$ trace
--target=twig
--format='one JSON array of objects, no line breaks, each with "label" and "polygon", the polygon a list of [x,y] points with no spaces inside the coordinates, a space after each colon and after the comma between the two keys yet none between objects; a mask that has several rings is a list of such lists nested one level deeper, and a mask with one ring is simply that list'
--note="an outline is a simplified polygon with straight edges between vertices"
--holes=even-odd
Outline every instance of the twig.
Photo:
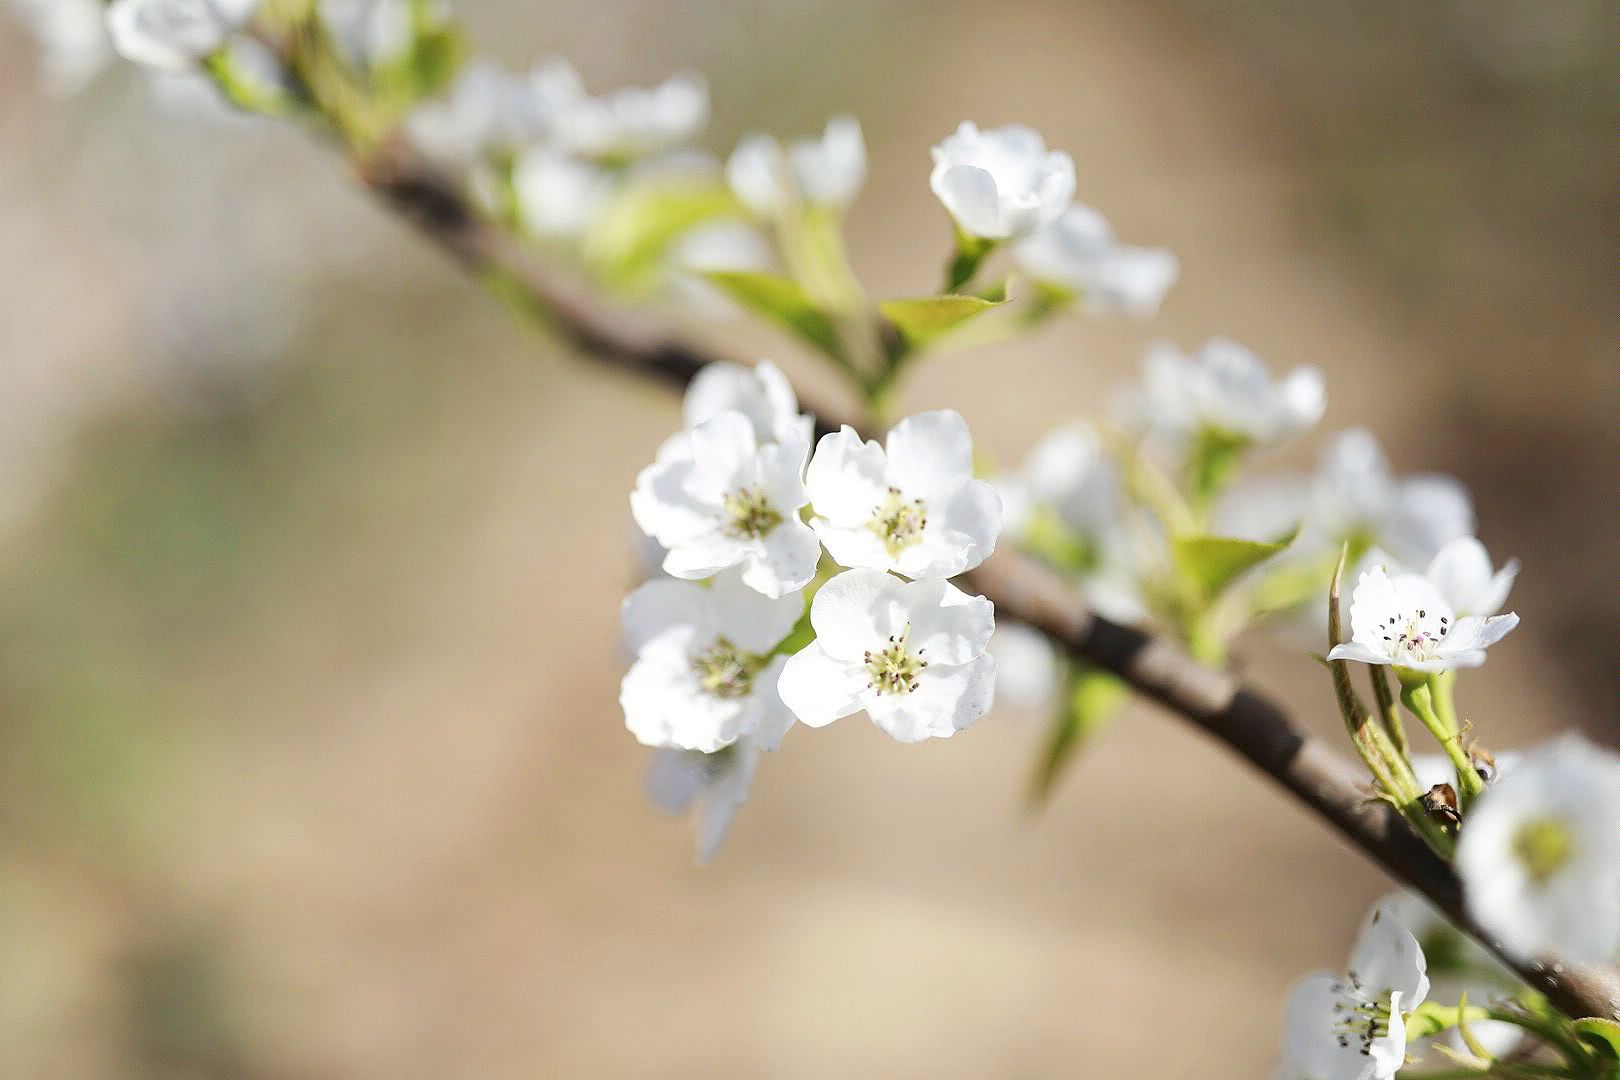
[{"label": "twig", "polygon": [[[1114,673],[1141,693],[1226,745],[1325,820],[1395,878],[1427,897],[1460,927],[1502,957],[1532,986],[1568,1015],[1620,1019],[1620,970],[1547,956],[1531,963],[1515,963],[1470,919],[1463,906],[1461,885],[1451,866],[1434,854],[1388,804],[1372,799],[1361,770],[1295,725],[1279,706],[1224,673],[1201,666],[1169,642],[1092,614],[1068,585],[1041,566],[1004,550],[967,576],[973,588],[992,600],[1000,612],[1041,630],[1074,657]],[[527,307],[583,352],[617,367],[683,387],[710,359],[630,314],[603,305],[594,293],[533,259],[510,234],[477,216],[456,188],[404,146],[396,142],[358,168],[362,182],[478,277]],[[824,414],[818,417],[819,431],[839,426]]]}]

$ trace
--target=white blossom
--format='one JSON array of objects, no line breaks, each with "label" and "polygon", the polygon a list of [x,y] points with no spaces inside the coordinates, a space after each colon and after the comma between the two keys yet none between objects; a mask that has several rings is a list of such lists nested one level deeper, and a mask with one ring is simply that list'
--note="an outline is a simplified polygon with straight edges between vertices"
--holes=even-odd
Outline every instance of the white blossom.
[{"label": "white blossom", "polygon": [[1020,242],[1014,250],[1018,263],[1031,278],[1065,288],[1079,295],[1089,311],[1100,314],[1123,314],[1144,318],[1157,312],[1167,291],[1179,275],[1179,263],[1174,254],[1164,249],[1118,245],[1111,227],[1097,210],[1077,204],[1069,207],[1055,220]]},{"label": "white blossom", "polygon": [[1347,660],[1371,664],[1389,664],[1416,671],[1432,672],[1481,666],[1486,658],[1485,650],[1515,628],[1520,620],[1515,613],[1488,617],[1474,616],[1458,617],[1428,579],[1416,574],[1400,574],[1392,579],[1381,566],[1361,575],[1353,596],[1350,614],[1352,641],[1336,645],[1327,656],[1331,660]]},{"label": "white blossom", "polygon": [[555,132],[562,149],[584,157],[622,159],[639,157],[664,151],[688,141],[707,123],[709,112],[707,87],[702,77],[693,73],[679,73],[653,88],[624,87],[602,97],[581,96],[571,102],[561,115]]},{"label": "white blossom", "polygon": [[465,167],[477,164],[490,154],[511,152],[550,137],[584,92],[576,72],[565,61],[553,59],[540,63],[523,75],[514,74],[488,60],[478,60],[464,67],[445,98],[419,106],[407,119],[406,130],[413,144],[426,155],[447,166]]},{"label": "white blossom", "polygon": [[185,71],[222,47],[236,30],[250,18],[259,0],[115,0],[106,10],[106,26],[114,49],[127,60],[163,70]]},{"label": "white blossom", "polygon": [[784,151],[780,143],[770,134],[756,133],[741,138],[726,165],[726,178],[736,196],[751,211],[763,217],[777,217],[797,200],[811,206],[842,209],[852,202],[867,177],[867,152],[859,122],[851,116],[836,116],[829,120],[822,136],[793,140]]},{"label": "white blossom", "polygon": [[1068,153],[1048,151],[1040,134],[1026,126],[1012,125],[981,132],[975,124],[964,121],[956,131],[932,150],[933,166],[929,185],[965,234],[993,241],[1027,236],[1054,221],[1070,205],[1075,189],[1074,164]]},{"label": "white blossom", "polygon": [[713,753],[747,735],[763,749],[774,749],[793,720],[775,689],[786,659],[771,654],[803,614],[803,599],[797,592],[773,599],[748,588],[734,572],[717,575],[709,586],[660,578],[640,586],[623,601],[622,618],[626,647],[636,658],[622,682],[620,696],[628,730],[645,745]]},{"label": "white blossom", "polygon": [[820,552],[815,533],[800,520],[798,511],[808,501],[802,475],[808,444],[795,436],[761,447],[752,422],[742,412],[724,411],[665,442],[654,463],[641,472],[630,500],[637,525],[669,550],[663,568],[674,577],[691,580],[709,577],[729,567],[741,566],[744,583],[768,596],[779,597],[804,587],[813,578]]},{"label": "white blossom", "polygon": [[809,616],[817,638],[789,659],[778,685],[782,699],[802,723],[817,728],[863,709],[879,728],[903,743],[949,737],[983,715],[993,702],[996,663],[986,650],[994,629],[993,605],[987,599],[968,595],[940,578],[908,582],[878,570],[854,568],[831,579],[814,595]]},{"label": "white blossom", "polygon": [[1317,545],[1335,550],[1348,538],[1354,545],[1383,547],[1405,566],[1424,567],[1447,541],[1474,534],[1474,511],[1466,488],[1454,478],[1437,474],[1419,474],[1396,478],[1375,438],[1364,429],[1353,429],[1339,434],[1329,445],[1304,494],[1304,525],[1297,547],[1304,549]]},{"label": "white blossom", "polygon": [[63,95],[73,93],[87,85],[105,66],[111,54],[105,22],[105,6],[101,0],[11,0],[11,6],[39,45],[41,82],[48,93]]},{"label": "white blossom", "polygon": [[541,238],[578,238],[592,225],[614,191],[614,178],[608,171],[593,163],[563,154],[543,143],[521,151],[513,163],[511,181],[519,218],[529,232]]},{"label": "white blossom", "polygon": [[779,368],[769,360],[762,360],[752,367],[729,362],[716,362],[706,365],[689,384],[683,403],[684,424],[691,429],[723,412],[733,410],[742,413],[752,424],[756,440],[763,443],[799,438],[808,443],[814,428],[810,416],[801,414],[794,390]]},{"label": "white blossom", "polygon": [[1463,821],[1455,860],[1469,914],[1513,955],[1526,961],[1548,951],[1601,964],[1614,963],[1620,941],[1620,757],[1571,733],[1533,750],[1481,795]]},{"label": "white blossom", "polygon": [[[319,11],[330,35],[347,62],[362,70],[388,63],[401,57],[412,45],[415,35],[414,0],[320,0]],[[433,17],[442,20],[448,18],[449,12],[441,3],[434,3],[431,12]]]},{"label": "white blossom", "polygon": [[956,576],[980,564],[994,549],[1001,522],[1000,500],[990,484],[972,477],[972,444],[965,421],[954,411],[943,410],[910,416],[890,430],[884,445],[862,439],[850,426],[822,437],[807,470],[806,483],[814,515],[810,523],[834,560],[842,566],[892,570],[911,578]]},{"label": "white blossom", "polygon": [[766,270],[772,266],[772,251],[764,236],[749,222],[733,218],[709,220],[685,231],[669,246],[666,259],[670,273],[669,286],[675,298],[700,314],[715,318],[733,317],[739,312],[737,304],[703,276],[709,271]]},{"label": "white blossom", "polygon": [[1135,405],[1144,424],[1177,440],[1187,440],[1209,432],[1246,444],[1272,443],[1314,426],[1325,410],[1325,391],[1320,371],[1311,367],[1297,367],[1283,379],[1274,381],[1260,357],[1234,341],[1215,337],[1194,354],[1188,354],[1163,341],[1150,345],[1145,356],[1143,384]]},{"label": "white blossom", "polygon": [[1061,657],[1046,635],[1022,623],[1004,622],[997,627],[987,650],[996,662],[996,698],[999,705],[1031,712],[1043,712],[1055,706],[1063,682],[1064,666]]},{"label": "white blossom", "polygon": [[711,753],[663,748],[656,751],[646,779],[646,790],[653,802],[668,813],[682,815],[696,807],[696,853],[699,863],[709,863],[724,843],[736,814],[748,795],[764,750],[753,737],[745,734],[729,745]]},{"label": "white blossom", "polygon": [[1424,956],[1417,940],[1388,907],[1381,905],[1372,911],[1358,936],[1345,973],[1316,972],[1303,979],[1290,994],[1281,1068],[1276,1075],[1294,1080],[1389,1080],[1405,1065],[1406,1041],[1406,1016],[1426,999],[1429,987]]},{"label": "white blossom", "polygon": [[1482,543],[1473,537],[1460,537],[1445,544],[1430,562],[1424,575],[1459,616],[1494,615],[1503,607],[1519,570],[1518,560],[1511,560],[1498,570],[1494,571],[1487,551]]}]

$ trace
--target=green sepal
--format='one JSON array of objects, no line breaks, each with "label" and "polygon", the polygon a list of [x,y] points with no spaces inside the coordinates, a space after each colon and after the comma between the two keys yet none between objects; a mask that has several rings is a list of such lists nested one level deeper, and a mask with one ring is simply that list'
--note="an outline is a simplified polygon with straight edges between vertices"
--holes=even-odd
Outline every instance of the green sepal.
[{"label": "green sepal", "polygon": [[1216,536],[1177,537],[1172,539],[1172,558],[1178,574],[1195,588],[1201,599],[1207,602],[1217,596],[1239,576],[1285,550],[1293,543],[1296,533],[1291,533],[1276,542],[1266,542]]},{"label": "green sepal", "polygon": [[842,360],[843,348],[836,326],[830,316],[812,301],[803,288],[791,279],[773,273],[750,271],[710,271],[703,274],[705,279],[744,308],[786,329],[829,356]]},{"label": "green sepal", "polygon": [[1574,1026],[1582,1042],[1590,1047],[1606,1061],[1620,1062],[1620,1023],[1605,1018],[1589,1017],[1574,1021]]},{"label": "green sepal", "polygon": [[1063,771],[1128,697],[1127,686],[1108,671],[1074,662],[1069,667],[1059,708],[1051,723],[1048,736],[1030,784],[1029,799],[1032,807],[1037,808],[1044,804]]},{"label": "green sepal", "polygon": [[1430,1037],[1463,1024],[1473,1023],[1489,1019],[1489,1011],[1483,1007],[1466,1005],[1465,1001],[1455,1005],[1446,1005],[1436,1001],[1425,1001],[1409,1014],[1406,1019],[1407,1038],[1412,1041]]}]

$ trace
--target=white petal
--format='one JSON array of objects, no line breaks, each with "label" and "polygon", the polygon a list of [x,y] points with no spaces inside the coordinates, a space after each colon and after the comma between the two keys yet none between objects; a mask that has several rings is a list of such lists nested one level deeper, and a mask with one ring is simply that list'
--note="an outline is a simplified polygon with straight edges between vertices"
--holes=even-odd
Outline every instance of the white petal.
[{"label": "white petal", "polygon": [[800,722],[810,727],[821,727],[861,709],[860,693],[867,686],[868,676],[864,666],[834,659],[814,642],[789,658],[782,670],[778,685],[781,700]]},{"label": "white petal", "polygon": [[763,751],[776,751],[786,733],[795,723],[795,716],[782,700],[778,688],[781,676],[789,658],[785,656],[779,656],[772,659],[756,676],[756,685],[762,708],[752,732],[746,733],[745,740]]},{"label": "white petal", "polygon": [[895,558],[891,556],[883,542],[873,530],[864,524],[849,526],[835,526],[820,517],[812,520],[811,525],[833,562],[844,567],[900,570]]},{"label": "white petal", "polygon": [[632,515],[639,528],[667,548],[713,531],[717,521],[716,509],[695,497],[688,490],[694,468],[690,455],[690,442],[683,439],[667,443],[660,450],[659,459],[638,474],[630,499]]},{"label": "white petal", "polygon": [[883,448],[874,441],[863,441],[853,428],[846,425],[840,431],[824,435],[819,441],[806,471],[806,488],[815,513],[835,525],[847,527],[866,523],[884,495],[885,458]]},{"label": "white petal", "polygon": [[763,217],[774,217],[784,209],[789,198],[786,186],[785,162],[778,141],[768,134],[752,133],[739,140],[726,165],[726,179],[735,195],[749,210]]},{"label": "white petal", "polygon": [[[964,539],[966,543],[965,569],[971,569],[979,565],[993,553],[1000,532],[1001,518],[1001,505],[999,496],[989,483],[979,480],[971,480],[959,489],[956,494],[945,506],[940,524]],[[930,511],[930,525],[934,522],[933,511]]]},{"label": "white petal", "polygon": [[877,648],[903,629],[903,624],[895,621],[893,611],[905,585],[902,581],[878,570],[861,568],[848,570],[832,578],[817,591],[811,605],[811,623],[816,631],[818,646],[829,655],[850,663],[861,663],[866,652]]},{"label": "white petal", "polygon": [[697,858],[701,864],[712,860],[728,835],[737,812],[746,800],[759,762],[759,751],[740,742],[732,750],[722,769],[711,780],[697,823]]},{"label": "white petal", "polygon": [[686,582],[658,579],[644,583],[626,597],[621,607],[621,619],[625,646],[632,654],[641,652],[650,642],[677,628],[690,628],[690,636],[703,641],[714,635],[715,629],[708,591],[700,586]]},{"label": "white petal", "polygon": [[743,581],[750,588],[768,597],[781,597],[791,593],[796,594],[814,578],[820,555],[820,542],[815,531],[795,517],[787,520],[775,528],[759,542],[759,551],[744,564]]},{"label": "white petal", "polygon": [[995,628],[994,607],[990,601],[980,596],[971,596],[943,580],[911,582],[901,587],[896,599],[909,621],[908,647],[910,652],[932,663],[951,665],[965,664],[985,653]]},{"label": "white petal", "polygon": [[754,705],[749,698],[723,699],[701,691],[680,659],[669,654],[650,652],[633,664],[621,683],[620,702],[625,714],[627,729],[644,745],[713,752],[738,738]]},{"label": "white petal", "polygon": [[1482,650],[1502,639],[1519,624],[1519,616],[1511,612],[1507,614],[1483,618],[1472,616],[1457,620],[1444,642],[1440,652],[1444,655]]},{"label": "white petal", "polygon": [[908,416],[891,430],[886,440],[887,476],[891,484],[898,486],[906,499],[921,499],[928,503],[949,498],[972,476],[972,443],[966,422],[955,410],[940,410]]},{"label": "white petal", "polygon": [[682,814],[688,811],[704,788],[708,779],[707,756],[696,752],[667,749],[656,750],[645,781],[648,797],[661,809],[672,814]]},{"label": "white petal", "polygon": [[1347,661],[1371,664],[1389,664],[1393,662],[1391,655],[1373,649],[1359,642],[1352,641],[1333,646],[1326,658],[1331,661]]},{"label": "white petal", "polygon": [[733,571],[716,576],[709,591],[712,598],[715,630],[744,650],[758,654],[768,653],[790,633],[804,611],[803,599],[796,591],[772,597],[744,583],[747,575]]},{"label": "white petal", "polygon": [[866,697],[867,710],[875,724],[899,742],[912,743],[933,737],[946,738],[967,727],[990,709],[994,699],[995,659],[986,653],[964,665],[933,665],[919,673],[914,691],[902,694],[873,694]]},{"label": "white petal", "polygon": [[1400,992],[1406,1009],[1416,1008],[1425,999],[1429,988],[1425,959],[1418,942],[1393,909],[1380,905],[1370,912],[1353,947],[1348,970],[1366,986],[1378,991],[1391,990]]},{"label": "white petal", "polygon": [[752,557],[758,549],[758,542],[750,539],[731,537],[716,528],[707,533],[671,544],[663,562],[663,570],[673,577],[693,581],[709,578]]},{"label": "white petal", "polygon": [[1001,220],[1001,202],[995,178],[987,170],[971,165],[957,165],[935,170],[932,186],[936,194],[964,231],[971,235],[991,239],[1003,239],[1010,235]]},{"label": "white petal", "polygon": [[728,494],[748,485],[752,481],[756,464],[757,443],[752,422],[740,412],[729,410],[718,414],[691,429],[690,433],[693,471],[687,482],[687,490],[699,500],[718,503]]}]

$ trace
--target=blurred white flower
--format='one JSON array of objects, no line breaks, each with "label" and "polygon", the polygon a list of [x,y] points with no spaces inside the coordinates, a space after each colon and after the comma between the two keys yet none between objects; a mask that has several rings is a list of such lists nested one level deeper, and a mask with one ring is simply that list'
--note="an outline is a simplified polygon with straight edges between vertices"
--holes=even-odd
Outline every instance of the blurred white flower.
[{"label": "blurred white flower", "polygon": [[690,580],[706,578],[730,567],[741,566],[743,582],[767,596],[780,597],[802,588],[814,577],[820,550],[815,534],[797,514],[807,500],[802,474],[808,445],[797,437],[760,447],[752,422],[740,412],[727,410],[666,441],[655,462],[640,473],[631,496],[632,512],[639,527],[668,549],[663,568],[674,577]]},{"label": "blurred white flower", "polygon": [[803,599],[798,592],[770,599],[744,585],[733,571],[716,576],[709,586],[667,579],[649,580],[625,599],[621,613],[626,646],[636,659],[621,683],[620,701],[629,731],[645,745],[711,753],[747,735],[762,749],[774,749],[793,720],[775,689],[785,658],[771,654],[803,614]]},{"label": "blurred white flower", "polygon": [[866,179],[867,152],[859,122],[851,116],[836,116],[829,120],[822,136],[793,140],[785,153],[775,137],[758,132],[741,138],[726,165],[726,179],[739,200],[754,213],[768,218],[777,216],[796,200],[815,207],[847,208]]},{"label": "blurred white flower", "polygon": [[1189,440],[1208,432],[1246,444],[1272,443],[1307,429],[1320,419],[1325,408],[1325,390],[1319,370],[1311,367],[1297,367],[1279,382],[1273,380],[1260,356],[1228,339],[1214,338],[1194,354],[1186,354],[1171,343],[1155,342],[1146,350],[1143,384],[1134,405],[1144,426],[1179,440]]},{"label": "blurred white flower", "polygon": [[975,124],[964,121],[956,131],[932,150],[933,166],[929,185],[964,232],[973,237],[995,240],[1023,237],[1052,222],[1070,205],[1075,189],[1074,164],[1067,153],[1047,150],[1041,135],[1028,127],[1013,125],[981,132]]},{"label": "blurred white flower", "polygon": [[581,96],[571,101],[560,115],[555,134],[563,149],[585,157],[623,159],[639,157],[671,149],[691,139],[707,123],[709,112],[707,87],[702,77],[693,73],[679,73],[651,88],[625,87],[601,97]]},{"label": "blurred white flower", "polygon": [[614,190],[614,177],[600,166],[561,153],[544,145],[536,145],[520,152],[513,165],[511,180],[520,222],[531,234],[543,238],[576,238],[582,235],[597,218]]},{"label": "blurred white flower", "polygon": [[[1481,1005],[1516,994],[1523,986],[1515,974],[1473,939],[1459,930],[1422,896],[1407,890],[1385,895],[1379,905],[1394,914],[1419,943],[1427,965],[1427,974],[1431,981],[1430,997],[1448,1002],[1459,1001],[1464,993],[1472,1005]],[[1470,1034],[1493,1056],[1504,1056],[1521,1042],[1525,1031],[1513,1023],[1486,1019],[1469,1022]],[[1433,1038],[1444,1042],[1460,1055],[1471,1052],[1455,1027]],[[1450,762],[1441,755],[1430,755],[1427,762],[1449,774]],[[1424,772],[1419,769],[1419,779],[1422,784]]]},{"label": "blurred white flower", "polygon": [[1600,964],[1614,963],[1620,939],[1620,756],[1569,733],[1526,754],[1513,768],[1485,790],[1465,817],[1454,862],[1464,887],[1464,899],[1471,916],[1511,954],[1526,961],[1549,951]]},{"label": "blurred white flower", "polygon": [[722,846],[737,812],[746,800],[764,750],[751,734],[744,734],[731,744],[711,753],[663,748],[656,751],[646,779],[646,791],[653,802],[669,814],[684,815],[696,805],[696,856],[699,863],[708,863]]},{"label": "blurred white flower", "polygon": [[487,60],[477,60],[464,67],[445,98],[421,105],[407,118],[406,131],[414,146],[441,164],[464,169],[495,153],[508,153],[551,136],[584,94],[574,69],[564,61],[555,59],[540,63],[523,75],[514,74]]},{"label": "blurred white flower", "polygon": [[1275,1075],[1292,1080],[1389,1080],[1404,1066],[1407,1040],[1405,1016],[1424,1001],[1430,988],[1424,955],[1416,938],[1387,906],[1381,905],[1372,910],[1357,939],[1345,973],[1315,972],[1296,985],[1289,999],[1281,1069]]},{"label": "blurred white flower", "polygon": [[1426,473],[1396,479],[1374,435],[1361,428],[1340,433],[1328,446],[1306,490],[1303,510],[1304,526],[1298,547],[1307,548],[1313,544],[1336,549],[1345,540],[1383,547],[1406,567],[1425,567],[1447,541],[1474,534],[1474,516],[1468,490],[1453,477]]},{"label": "blurred white flower", "polygon": [[965,420],[951,409],[909,416],[891,429],[884,445],[864,440],[849,426],[821,438],[805,476],[814,515],[810,523],[834,560],[843,566],[893,570],[910,578],[951,577],[974,568],[992,553],[1001,527],[1000,499],[990,484],[973,478],[972,446]]},{"label": "blurred white flower", "polygon": [[1517,614],[1458,617],[1428,579],[1416,574],[1401,574],[1391,579],[1382,566],[1361,575],[1355,590],[1350,611],[1352,641],[1337,645],[1328,653],[1329,660],[1346,660],[1372,664],[1388,664],[1416,671],[1432,672],[1479,666],[1485,662],[1487,647],[1498,641],[1518,625]]},{"label": "blurred white flower", "polygon": [[106,27],[114,49],[127,60],[163,70],[184,71],[220,49],[234,32],[251,17],[258,0],[113,0],[106,10]]},{"label": "blurred white flower", "polygon": [[105,22],[105,6],[102,0],[10,0],[10,4],[39,46],[41,82],[48,93],[59,95],[71,94],[84,87],[106,66],[111,54]]},{"label": "blurred white flower", "polygon": [[[366,69],[387,63],[402,56],[412,45],[414,38],[414,0],[320,0],[319,12],[329,34],[346,61],[357,68]],[[448,8],[441,2],[432,5],[434,17],[448,18]]]},{"label": "blurred white flower", "polygon": [[1058,653],[1046,635],[1022,623],[1005,621],[997,627],[987,650],[996,662],[996,698],[1000,705],[1031,712],[1046,712],[1055,706],[1064,676],[1064,666]]},{"label": "blurred white flower", "polygon": [[1494,571],[1487,551],[1480,541],[1472,537],[1460,537],[1445,544],[1430,562],[1424,575],[1459,616],[1496,614],[1504,605],[1519,570],[1518,560],[1510,560],[1499,570]]},{"label": "blurred white flower", "polygon": [[1014,251],[1018,264],[1031,278],[1078,293],[1088,310],[1098,314],[1123,314],[1144,318],[1157,312],[1167,291],[1180,274],[1176,255],[1165,249],[1123,246],[1118,244],[1107,221],[1093,208],[1072,204],[1055,220],[1020,242]]},{"label": "blurred white flower", "polygon": [[701,314],[718,319],[736,315],[739,309],[734,302],[702,276],[708,271],[765,270],[772,266],[772,248],[757,228],[748,222],[735,219],[718,219],[696,226],[683,232],[669,248],[666,258],[670,271],[670,285],[677,299]]},{"label": "blurred white flower", "polygon": [[752,367],[730,362],[718,362],[707,364],[689,384],[683,403],[684,422],[688,428],[695,427],[723,412],[735,410],[745,416],[752,424],[756,441],[763,443],[801,438],[807,445],[814,428],[812,418],[801,413],[792,385],[771,360],[762,360]]},{"label": "blurred white flower", "polygon": [[908,582],[875,569],[854,569],[832,578],[815,594],[809,615],[817,639],[789,659],[778,686],[783,700],[802,723],[817,728],[864,709],[877,726],[902,743],[949,737],[987,712],[993,700],[996,664],[986,649],[994,630],[993,606],[987,599],[967,595],[941,578]]}]

